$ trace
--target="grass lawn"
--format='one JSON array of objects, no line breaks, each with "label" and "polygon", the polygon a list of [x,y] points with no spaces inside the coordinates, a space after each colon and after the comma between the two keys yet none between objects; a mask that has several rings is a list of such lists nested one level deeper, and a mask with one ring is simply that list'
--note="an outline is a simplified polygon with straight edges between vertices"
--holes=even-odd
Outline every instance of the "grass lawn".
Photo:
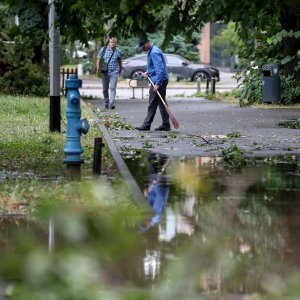
[{"label": "grass lawn", "polygon": [[[0,183],[0,212],[5,213],[24,213],[32,211],[32,205],[44,204],[49,200],[59,203],[62,199],[76,201],[81,199],[78,193],[80,183],[69,181],[65,176],[65,166],[63,162],[65,157],[64,150],[66,139],[66,122],[65,113],[66,101],[63,97],[61,101],[62,127],[61,133],[49,132],[49,99],[17,96],[2,96],[0,98],[0,136]],[[89,133],[83,136],[81,140],[84,151],[82,157],[85,162],[81,167],[83,177],[91,177],[92,172],[94,137],[101,137],[101,133],[89,114],[88,106],[82,105],[82,118],[86,117],[90,122],[91,127]],[[119,174],[107,147],[104,147],[102,153],[102,169],[103,177],[109,177],[118,178]]]},{"label": "grass lawn", "polygon": [[[106,272],[102,266],[120,260],[122,255],[127,255],[134,245],[138,248],[137,240],[128,231],[124,223],[124,217],[133,222],[139,212],[130,197],[127,188],[120,177],[107,147],[103,147],[102,170],[105,175],[92,177],[92,162],[94,137],[100,137],[101,133],[89,113],[88,106],[82,105],[82,118],[86,117],[90,122],[91,127],[89,133],[81,139],[84,152],[82,158],[86,161],[82,168],[82,180],[71,180],[64,176],[64,145],[66,140],[65,129],[65,98],[61,104],[63,120],[61,133],[49,133],[49,98],[17,97],[0,95],[0,154],[0,218],[1,232],[0,236],[1,250],[0,278],[1,286],[0,296],[2,300],[3,293],[11,299],[25,300],[44,299],[120,299],[121,292],[111,291],[109,286],[105,292],[105,276]],[[50,244],[50,219],[54,235],[55,245],[53,253],[49,253],[48,248]],[[102,297],[101,293],[108,295]],[[122,261],[127,260],[123,256]]]}]

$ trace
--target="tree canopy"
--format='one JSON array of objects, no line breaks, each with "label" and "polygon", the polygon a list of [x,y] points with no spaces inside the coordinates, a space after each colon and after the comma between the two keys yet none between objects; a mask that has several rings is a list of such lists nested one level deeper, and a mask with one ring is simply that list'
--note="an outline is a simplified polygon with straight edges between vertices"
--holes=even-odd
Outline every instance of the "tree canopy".
[{"label": "tree canopy", "polygon": [[[134,36],[144,36],[148,33],[152,33],[160,29],[165,33],[163,48],[167,46],[174,35],[182,33],[187,39],[192,37],[193,32],[199,31],[206,22],[223,22],[228,23],[232,21],[238,24],[238,32],[242,38],[247,38],[255,28],[265,28],[268,19],[277,19],[285,31],[300,31],[300,8],[298,0],[276,0],[272,1],[266,0],[239,1],[231,0],[203,0],[199,1],[191,0],[154,0],[146,2],[142,0],[112,0],[108,1],[100,0],[55,0],[59,16],[59,24],[63,35],[86,42],[91,38],[102,37],[109,33],[125,37]],[[290,36],[284,40],[284,54],[294,58],[285,67],[287,73],[293,73],[299,61],[300,38],[296,36]],[[296,78],[300,83],[300,73],[296,71]]]},{"label": "tree canopy", "polygon": [[[300,9],[297,0],[274,1],[264,0],[241,1],[229,0],[204,0],[200,1],[190,0],[154,0],[146,2],[142,0],[113,0],[109,1],[99,0],[56,0],[55,2],[59,13],[60,19],[59,23],[63,33],[70,33],[70,36],[75,36],[79,34],[82,38],[89,36],[98,36],[106,31],[108,22],[110,23],[110,31],[121,36],[142,35],[148,32],[154,33],[158,28],[164,27],[167,41],[173,34],[184,33],[187,35],[191,35],[207,22],[213,22],[222,21],[227,23],[231,21],[240,23],[242,32],[246,35],[249,29],[260,25],[265,20],[256,18],[258,14],[262,14],[267,18],[271,16],[277,16],[282,22],[283,28],[288,29],[298,30],[300,25]],[[293,15],[293,18],[286,18],[288,14]]]},{"label": "tree canopy", "polygon": [[[136,0],[54,0],[58,17],[57,24],[60,29],[62,42],[78,40],[87,46],[90,40],[104,40],[109,34],[124,38],[143,37],[159,32],[163,32],[162,48],[166,49],[175,42],[178,35],[182,35],[188,44],[193,38],[193,33],[200,32],[202,26],[208,22],[236,23],[235,30],[247,46],[247,42],[251,51],[264,51],[264,55],[257,56],[249,55],[254,59],[259,58],[264,59],[272,57],[284,67],[285,75],[291,75],[300,83],[300,11],[299,0],[259,0],[245,1],[225,0],[154,0],[148,1]],[[48,0],[3,0],[0,8],[0,12],[7,12],[6,8],[9,7],[9,13],[4,15],[0,28],[3,27],[3,21],[15,15],[19,17],[19,28],[12,26],[11,34],[13,38],[19,35],[26,38],[31,37],[36,41],[34,45],[34,60],[39,63],[43,61],[45,53],[43,45],[47,38],[48,21],[47,23]],[[254,39],[259,47],[253,49]],[[275,56],[268,55],[277,51]],[[38,40],[37,33],[40,37],[40,44]],[[178,45],[182,41],[177,41]],[[249,57],[248,62],[252,62]]]}]

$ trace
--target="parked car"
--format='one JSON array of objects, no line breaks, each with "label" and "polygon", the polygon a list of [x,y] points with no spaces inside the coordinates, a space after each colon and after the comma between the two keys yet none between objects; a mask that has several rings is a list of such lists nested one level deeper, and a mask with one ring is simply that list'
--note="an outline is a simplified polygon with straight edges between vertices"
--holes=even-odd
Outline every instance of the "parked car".
[{"label": "parked car", "polygon": [[[179,55],[173,54],[164,54],[169,73],[173,74],[178,80],[185,79],[189,79],[196,82],[199,77],[202,80],[210,79],[213,77],[215,77],[217,81],[220,81],[220,77],[219,70],[211,65],[205,64],[198,64],[191,62]],[[138,55],[125,59],[122,63],[123,67],[122,70],[122,74],[123,78],[141,78],[147,67],[147,54]]]},{"label": "parked car", "polygon": [[89,56],[88,55],[85,51],[79,50],[75,50],[73,53],[73,58],[81,58],[85,59]]}]

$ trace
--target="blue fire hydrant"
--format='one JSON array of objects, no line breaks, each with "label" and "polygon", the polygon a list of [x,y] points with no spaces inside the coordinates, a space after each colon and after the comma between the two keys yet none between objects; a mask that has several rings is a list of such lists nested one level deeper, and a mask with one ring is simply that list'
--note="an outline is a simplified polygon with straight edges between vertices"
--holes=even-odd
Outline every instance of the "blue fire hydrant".
[{"label": "blue fire hydrant", "polygon": [[81,144],[81,134],[86,134],[89,130],[89,123],[87,119],[80,120],[81,116],[80,101],[80,94],[78,89],[82,87],[82,80],[79,80],[77,75],[73,73],[70,78],[66,80],[67,100],[66,119],[67,117],[67,135],[66,144],[64,150],[66,157],[64,161],[67,165],[72,167],[76,166],[80,166],[83,162],[81,155],[83,151]]}]

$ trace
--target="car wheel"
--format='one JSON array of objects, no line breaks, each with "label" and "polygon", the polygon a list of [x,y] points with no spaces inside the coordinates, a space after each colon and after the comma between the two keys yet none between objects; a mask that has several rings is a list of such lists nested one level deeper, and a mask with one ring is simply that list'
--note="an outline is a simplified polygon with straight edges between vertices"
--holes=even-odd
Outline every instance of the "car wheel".
[{"label": "car wheel", "polygon": [[144,72],[146,71],[139,69],[134,71],[133,71],[131,75],[132,80],[133,79],[137,79],[144,78],[143,75]]},{"label": "car wheel", "polygon": [[208,74],[207,73],[202,71],[199,71],[195,73],[192,78],[192,81],[197,81],[198,79],[198,77],[201,81],[205,81],[210,78]]}]

